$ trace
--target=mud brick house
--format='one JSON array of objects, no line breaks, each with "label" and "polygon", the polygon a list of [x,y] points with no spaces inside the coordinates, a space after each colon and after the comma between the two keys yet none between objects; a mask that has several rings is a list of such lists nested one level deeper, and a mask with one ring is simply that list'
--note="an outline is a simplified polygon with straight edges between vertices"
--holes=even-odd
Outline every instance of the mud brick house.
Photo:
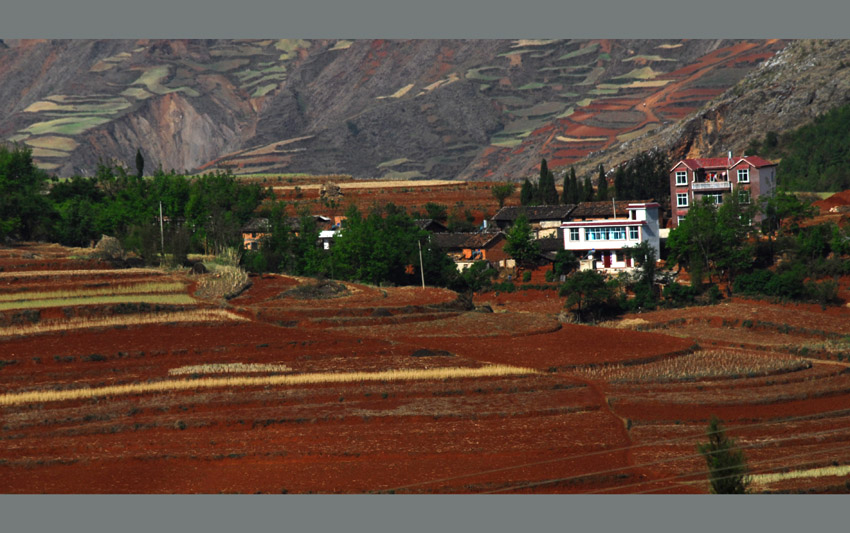
[{"label": "mud brick house", "polygon": [[255,218],[248,221],[241,229],[243,243],[243,247],[247,250],[255,250],[259,249],[261,240],[265,237],[271,235],[271,226],[268,218]]},{"label": "mud brick house", "polygon": [[477,261],[487,261],[492,264],[504,267],[512,265],[513,261],[503,249],[506,243],[505,236],[502,232],[480,232],[478,233],[435,233],[430,236],[431,243],[437,248],[442,250],[454,260],[458,269],[462,271]]},{"label": "mud brick house", "polygon": [[710,197],[717,203],[721,203],[724,195],[736,190],[741,194],[742,202],[757,202],[760,197],[773,195],[776,185],[776,164],[757,156],[746,156],[732,157],[731,152],[727,158],[708,158],[684,159],[675,164],[670,172],[671,210],[672,227],[677,227],[679,223],[687,215],[688,209],[706,197]]},{"label": "mud brick house", "polygon": [[573,204],[553,206],[515,206],[503,207],[490,219],[499,229],[503,230],[513,225],[520,215],[524,213],[532,228],[535,239],[550,237],[558,236],[558,229],[562,223],[570,218],[572,212],[577,206]]},{"label": "mud brick house", "polygon": [[[633,246],[646,241],[655,249],[657,258],[660,250],[659,204],[654,202],[634,202],[627,204],[627,215],[622,218],[614,217],[582,220],[576,219],[563,223],[560,227],[563,237],[563,248],[572,251],[581,259],[588,259],[587,267],[597,269],[618,269],[631,268],[635,265],[629,253],[622,248]],[[609,210],[609,215],[613,214],[613,206],[607,201]]]}]

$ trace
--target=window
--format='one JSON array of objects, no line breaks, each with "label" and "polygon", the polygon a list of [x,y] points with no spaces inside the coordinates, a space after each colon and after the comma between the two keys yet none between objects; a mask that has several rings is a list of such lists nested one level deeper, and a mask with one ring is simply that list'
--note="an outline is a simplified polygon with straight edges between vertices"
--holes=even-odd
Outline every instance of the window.
[{"label": "window", "polygon": [[578,241],[579,239],[579,228],[570,228],[570,240],[573,241]]},{"label": "window", "polygon": [[749,169],[741,169],[737,170],[737,175],[738,183],[749,183],[750,179],[749,178]]},{"label": "window", "polygon": [[638,227],[633,226],[629,228],[629,238],[632,240],[638,240],[639,236],[639,234]]},{"label": "window", "polygon": [[678,186],[682,186],[687,185],[687,171],[677,171],[676,174],[676,185]]},{"label": "window", "polygon": [[751,200],[751,194],[749,190],[743,190],[739,191],[739,200],[741,204],[750,204]]},{"label": "window", "polygon": [[626,240],[626,228],[621,226],[615,227],[610,228],[610,234],[609,238],[612,240]]},{"label": "window", "polygon": [[685,216],[679,215],[677,217],[677,225],[681,224],[681,223],[685,218]]},{"label": "window", "polygon": [[715,205],[719,205],[723,203],[723,197],[722,193],[709,193],[711,194],[706,194],[705,197],[710,199]]},{"label": "window", "polygon": [[677,193],[676,197],[677,201],[677,207],[687,207],[688,205],[688,194],[686,193]]},{"label": "window", "polygon": [[623,252],[618,250],[618,251],[615,252],[615,260],[618,262],[623,262],[624,260],[624,254]]}]

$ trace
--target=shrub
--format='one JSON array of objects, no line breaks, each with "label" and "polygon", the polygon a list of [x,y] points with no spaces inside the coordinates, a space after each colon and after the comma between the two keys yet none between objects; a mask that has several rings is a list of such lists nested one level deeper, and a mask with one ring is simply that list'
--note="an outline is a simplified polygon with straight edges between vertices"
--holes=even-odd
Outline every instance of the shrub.
[{"label": "shrub", "polygon": [[555,275],[553,271],[549,270],[548,269],[545,273],[544,278],[546,282],[553,282],[555,278]]},{"label": "shrub", "polygon": [[662,293],[664,300],[664,305],[667,307],[676,307],[692,305],[694,304],[697,293],[696,289],[689,285],[683,285],[677,282],[674,282],[667,285],[664,289]]},{"label": "shrub", "polygon": [[526,283],[531,281],[532,275],[531,271],[524,271],[522,277],[522,281]]},{"label": "shrub", "polygon": [[516,287],[513,283],[509,281],[498,283],[492,286],[493,290],[501,292],[505,292],[510,293],[515,292]]}]

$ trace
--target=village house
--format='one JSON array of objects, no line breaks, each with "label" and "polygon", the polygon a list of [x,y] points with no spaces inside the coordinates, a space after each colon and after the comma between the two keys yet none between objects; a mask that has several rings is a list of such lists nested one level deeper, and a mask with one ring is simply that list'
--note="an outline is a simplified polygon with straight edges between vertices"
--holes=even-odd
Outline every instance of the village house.
[{"label": "village house", "polygon": [[258,250],[262,239],[267,236],[271,235],[271,227],[268,218],[253,218],[246,223],[241,229],[243,244],[243,248],[247,250]]},{"label": "village house", "polygon": [[572,212],[577,206],[573,204],[565,205],[527,206],[511,206],[503,207],[490,219],[499,229],[504,230],[514,224],[519,216],[524,214],[531,226],[535,240],[536,239],[558,236],[558,229],[562,223],[570,218]]},{"label": "village house", "polygon": [[502,232],[480,232],[478,233],[435,233],[430,236],[431,243],[437,248],[445,252],[455,263],[459,271],[463,271],[478,261],[487,261],[496,266],[512,268],[515,263],[503,249],[506,243],[505,236]]},{"label": "village house", "polygon": [[563,249],[573,251],[583,262],[582,268],[605,269],[618,269],[633,268],[635,264],[629,253],[623,248],[634,246],[642,242],[647,242],[654,248],[657,258],[660,251],[659,204],[654,202],[634,202],[628,204],[626,218],[606,218],[582,220],[573,220],[563,223],[560,227],[563,237]]},{"label": "village house", "polygon": [[737,190],[743,203],[758,202],[759,197],[772,195],[776,187],[776,164],[757,156],[741,156],[733,158],[731,152],[726,158],[706,158],[684,159],[675,164],[670,172],[671,210],[672,214],[671,221],[674,228],[683,220],[692,206],[708,197],[718,204],[722,203],[723,195]]}]

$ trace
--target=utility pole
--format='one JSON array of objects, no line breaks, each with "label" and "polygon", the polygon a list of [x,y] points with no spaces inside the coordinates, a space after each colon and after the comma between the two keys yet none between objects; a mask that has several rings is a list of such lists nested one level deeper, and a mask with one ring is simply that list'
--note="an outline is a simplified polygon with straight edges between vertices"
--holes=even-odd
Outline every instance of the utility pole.
[{"label": "utility pole", "polygon": [[422,288],[425,289],[424,270],[422,257],[421,242],[422,241],[417,241],[418,243],[419,249],[420,269],[422,284]]},{"label": "utility pole", "polygon": [[160,217],[161,243],[161,262],[165,261],[164,260],[164,236],[163,221],[162,204],[160,200],[159,205]]}]

